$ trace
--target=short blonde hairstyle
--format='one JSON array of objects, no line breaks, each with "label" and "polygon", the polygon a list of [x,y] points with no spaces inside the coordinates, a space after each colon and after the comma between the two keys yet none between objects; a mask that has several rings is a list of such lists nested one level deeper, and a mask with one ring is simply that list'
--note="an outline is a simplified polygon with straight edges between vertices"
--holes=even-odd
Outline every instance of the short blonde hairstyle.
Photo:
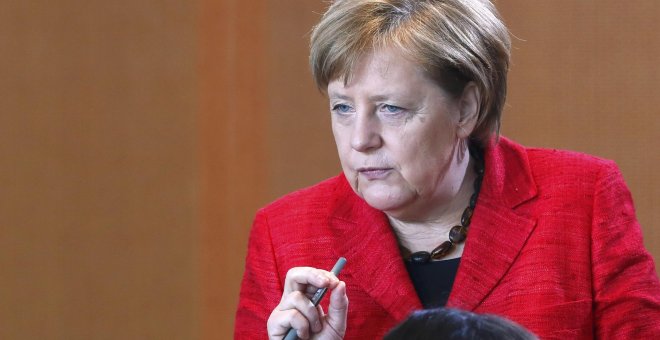
[{"label": "short blonde hairstyle", "polygon": [[320,90],[325,92],[330,81],[338,79],[348,82],[359,59],[366,53],[384,48],[395,48],[420,66],[430,78],[437,82],[439,86],[452,95],[459,96],[468,82],[474,82],[480,90],[481,103],[476,126],[470,137],[483,144],[494,134],[499,134],[500,120],[506,96],[507,85],[506,81],[509,64],[511,42],[508,31],[493,4],[487,0],[336,0],[330,6],[312,33],[311,40],[310,62],[314,79]]}]

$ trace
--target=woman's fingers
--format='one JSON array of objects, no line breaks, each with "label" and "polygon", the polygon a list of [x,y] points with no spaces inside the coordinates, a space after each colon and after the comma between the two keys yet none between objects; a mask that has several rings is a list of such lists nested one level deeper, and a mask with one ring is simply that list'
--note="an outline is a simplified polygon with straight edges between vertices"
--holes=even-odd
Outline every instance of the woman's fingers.
[{"label": "woman's fingers", "polygon": [[268,331],[270,338],[275,338],[283,336],[287,333],[289,328],[294,328],[297,332],[299,338],[306,339],[310,336],[310,331],[314,333],[320,332],[323,328],[321,323],[322,311],[311,302],[302,292],[294,291],[284,298],[271,314],[267,324]]},{"label": "woman's fingers", "polygon": [[319,288],[327,287],[332,289],[337,285],[339,281],[333,273],[323,270],[310,267],[296,267],[288,270],[286,277],[284,287],[283,297],[294,291],[300,291],[310,296]]},{"label": "woman's fingers", "polygon": [[[334,273],[310,267],[297,267],[289,270],[286,277],[282,299],[278,305],[271,314],[267,323],[268,333],[271,339],[281,339],[291,327],[296,330],[299,337],[305,339],[323,330],[323,334],[332,334],[330,338],[341,338],[345,332],[346,326],[346,316],[348,305],[345,284],[337,279]],[[318,306],[314,306],[310,299],[319,288],[327,288],[332,291],[328,315],[324,315],[323,309]]]},{"label": "woman's fingers", "polygon": [[321,322],[321,318],[319,314],[319,310],[313,304],[304,294],[298,291],[294,291],[284,298],[276,308],[283,311],[288,310],[295,310],[305,318],[310,326],[313,332],[318,332],[322,329]]}]

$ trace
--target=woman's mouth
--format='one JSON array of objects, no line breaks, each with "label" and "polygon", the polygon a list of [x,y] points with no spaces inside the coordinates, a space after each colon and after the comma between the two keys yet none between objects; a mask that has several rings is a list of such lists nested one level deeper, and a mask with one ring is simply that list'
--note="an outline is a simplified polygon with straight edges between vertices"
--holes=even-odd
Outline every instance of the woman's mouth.
[{"label": "woman's mouth", "polygon": [[363,177],[367,180],[371,181],[372,180],[378,180],[386,178],[388,176],[392,169],[390,168],[362,168],[358,169],[358,174]]}]

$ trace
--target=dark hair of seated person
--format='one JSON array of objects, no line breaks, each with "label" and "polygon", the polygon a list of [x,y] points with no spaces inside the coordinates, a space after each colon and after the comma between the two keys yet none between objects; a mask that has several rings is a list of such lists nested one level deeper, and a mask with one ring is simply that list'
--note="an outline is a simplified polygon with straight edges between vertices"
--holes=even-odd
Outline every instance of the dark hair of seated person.
[{"label": "dark hair of seated person", "polygon": [[409,317],[385,335],[384,340],[426,340],[435,339],[458,340],[534,340],[538,338],[518,324],[494,315],[482,315],[455,309],[438,308],[413,312]]}]

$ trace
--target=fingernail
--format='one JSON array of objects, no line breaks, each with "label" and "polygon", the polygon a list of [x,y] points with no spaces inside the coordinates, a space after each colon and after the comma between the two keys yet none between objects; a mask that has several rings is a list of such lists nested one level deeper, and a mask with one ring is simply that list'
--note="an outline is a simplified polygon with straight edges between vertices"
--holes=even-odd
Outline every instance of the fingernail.
[{"label": "fingernail", "polygon": [[322,325],[320,321],[316,321],[315,325],[314,329],[315,327],[315,332],[320,332],[322,329]]}]

